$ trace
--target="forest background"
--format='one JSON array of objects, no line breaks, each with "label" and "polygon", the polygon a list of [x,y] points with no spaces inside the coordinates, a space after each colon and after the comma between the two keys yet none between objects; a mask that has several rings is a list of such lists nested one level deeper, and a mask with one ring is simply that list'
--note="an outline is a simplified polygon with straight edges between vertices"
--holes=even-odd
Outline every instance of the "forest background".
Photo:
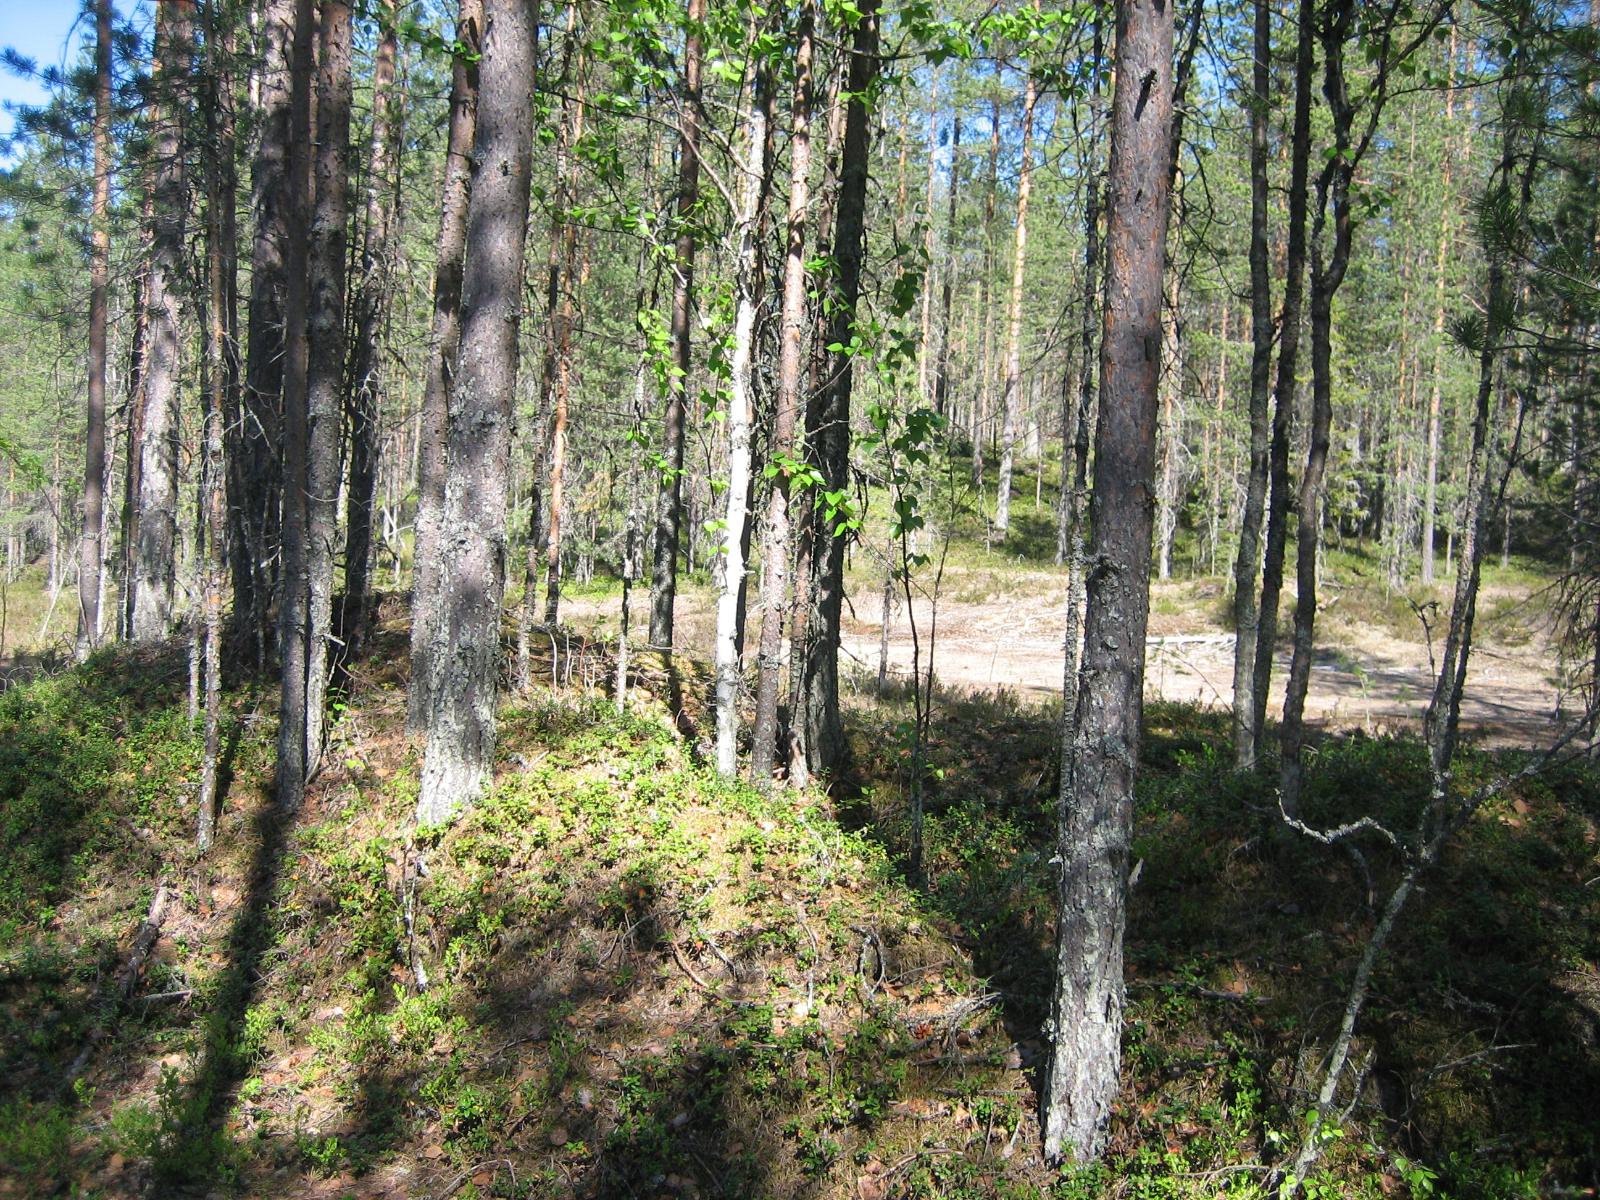
[{"label": "forest background", "polygon": [[[1579,1130],[1595,1067],[1592,737],[1598,628],[1593,383],[1600,10],[1518,3],[945,9],[847,2],[770,9],[584,4],[165,3],[85,12],[80,50],[6,62],[37,104],[18,111],[0,187],[0,659],[8,691],[7,825],[19,852],[5,927],[18,1066],[39,1078],[7,1112],[22,1179],[178,1184],[324,1167],[340,1186],[404,1187],[394,1172],[455,1168],[427,1185],[518,1192],[517,1171],[605,1195],[639,1177],[672,1189],[1405,1189],[1465,1195],[1582,1186],[1596,1150]],[[1213,945],[1232,906],[1214,896],[1167,930],[1189,953],[1158,961],[1161,994],[1274,1003],[1273,1021],[1176,1013],[1178,1037],[1218,1047],[1151,1156],[1123,943],[1142,868],[1196,821],[1216,856],[1143,886],[1191,896],[1230,880],[1235,852],[1252,862],[1253,904],[1340,935],[1315,964],[1316,997],[1275,929],[1246,955]],[[638,1042],[670,1026],[671,1068],[478,1061],[507,937],[544,940],[578,975],[609,975]],[[1437,938],[1404,979],[1386,975],[1410,905],[1434,935],[1461,917],[1471,855],[1544,855],[1556,930],[1517,961],[1546,986],[1532,1010],[1497,993],[1471,1033],[1434,1019],[1462,994]],[[851,846],[864,875],[837,879],[838,850],[792,866],[808,945],[720,946],[779,921],[747,893],[720,912],[684,878],[737,879],[753,853],[742,829],[816,818]],[[265,960],[304,936],[288,845],[334,877],[367,878],[339,903],[356,928],[363,970],[302,980],[299,1001],[257,988]],[[345,1018],[292,1155],[262,1153],[271,1129],[301,1120],[292,1087],[252,1115],[270,1053],[291,1061],[318,1017]],[[781,1142],[739,1141],[775,1038],[828,1064],[778,1101]],[[885,942],[914,943],[929,912],[960,966],[909,1007],[899,1005]],[[419,1100],[333,1082],[381,1025]],[[576,785],[596,756],[633,781],[642,761],[668,765],[679,822],[643,805],[632,782],[593,796]],[[519,859],[526,910],[423,881]],[[1528,1134],[1475,1163],[1465,1149],[1514,1093]],[[715,1029],[728,1088],[670,1114]],[[871,883],[871,902],[824,945],[802,915]],[[1539,1045],[1552,1060],[1454,1088],[1456,1067]],[[619,838],[597,875],[532,863],[586,838]],[[513,811],[557,821],[520,852],[512,830],[480,831]],[[1147,658],[1188,707],[1142,713]],[[946,1105],[924,1069],[981,1068]],[[642,977],[697,1003],[666,1024]],[[1517,870],[1497,876],[1509,912],[1538,890]],[[108,792],[140,758],[159,782]],[[27,1034],[27,1006],[49,996],[51,1020]],[[142,1059],[161,1068],[125,1089],[113,1081]],[[117,896],[89,923],[69,901]],[[1053,1175],[1062,1156],[1117,1165]],[[726,804],[728,829],[684,834]],[[541,1001],[551,1012],[582,1008],[584,991]],[[1008,729],[1008,749],[979,746],[985,727]],[[454,1043],[449,1071],[417,1065]]]}]

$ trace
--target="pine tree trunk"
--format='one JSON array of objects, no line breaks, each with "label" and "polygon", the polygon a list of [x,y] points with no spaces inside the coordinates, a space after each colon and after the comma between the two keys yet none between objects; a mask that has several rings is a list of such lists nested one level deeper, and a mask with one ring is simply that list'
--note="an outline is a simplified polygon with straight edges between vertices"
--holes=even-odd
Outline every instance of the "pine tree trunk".
[{"label": "pine tree trunk", "polygon": [[671,322],[671,335],[676,361],[665,404],[662,480],[658,494],[653,558],[650,639],[653,646],[671,649],[673,641],[674,608],[683,514],[684,437],[692,362],[692,315],[694,263],[697,238],[694,211],[698,202],[701,107],[701,24],[704,19],[704,0],[687,0],[687,27],[684,57],[684,86],[679,129],[679,173],[676,215],[678,226]]},{"label": "pine tree trunk", "polygon": [[[134,279],[132,310],[134,327],[130,338],[126,396],[128,413],[126,435],[126,465],[121,517],[120,575],[121,591],[118,608],[117,628],[119,639],[131,639],[134,603],[138,576],[138,507],[144,423],[144,400],[143,365],[146,346],[148,313],[146,303],[150,265],[146,246]],[[142,229],[153,229],[153,196],[147,186],[142,207]]]},{"label": "pine tree trunk", "polygon": [[518,364],[517,346],[532,157],[536,19],[532,0],[487,0],[462,302],[460,352],[448,426],[445,502],[440,532],[445,551],[441,601],[446,619],[435,628],[431,658],[439,664],[417,812],[419,825],[441,824],[475,799],[488,781],[493,761],[505,555],[511,424]]},{"label": "pine tree trunk", "polygon": [[778,377],[769,454],[775,470],[765,515],[760,594],[761,625],[758,646],[758,677],[752,751],[752,779],[759,787],[770,783],[776,759],[784,613],[788,603],[791,532],[790,497],[802,383],[803,336],[807,317],[805,230],[809,194],[814,14],[810,4],[801,8],[795,38],[794,67],[795,72],[790,135],[790,182],[780,319]]},{"label": "pine tree trunk", "polygon": [[[1179,277],[1175,266],[1169,264],[1162,321],[1162,349],[1164,365],[1160,389],[1160,418],[1158,423],[1159,473],[1156,495],[1156,544],[1157,578],[1164,581],[1170,578],[1172,552],[1179,516],[1181,476],[1179,460],[1183,447],[1183,414],[1181,398],[1183,375],[1181,328],[1179,321]],[[1174,184],[1174,208],[1181,226],[1182,177],[1180,172]]]},{"label": "pine tree trunk", "polygon": [[[283,412],[284,416],[283,563],[277,639],[281,662],[275,789],[278,806],[289,813],[298,810],[303,799],[307,773],[306,716],[308,523],[307,486],[307,381],[309,366],[307,315],[309,304],[309,248],[305,238],[290,237],[285,258]],[[312,212],[311,145],[312,141],[311,92],[315,38],[313,0],[296,0],[290,51],[290,119],[288,125],[288,226],[302,231],[309,226]]]},{"label": "pine tree trunk", "polygon": [[[545,553],[546,590],[544,620],[547,625],[556,625],[559,615],[563,513],[565,498],[565,472],[568,442],[569,402],[573,358],[572,335],[575,319],[575,292],[582,292],[588,273],[587,252],[581,265],[573,261],[578,249],[575,244],[568,246],[564,273],[570,282],[562,300],[557,349],[558,363],[550,443],[549,503],[550,507]],[[576,243],[576,224],[569,222],[570,241]]]},{"label": "pine tree trunk", "polygon": [[1058,514],[1056,565],[1072,562],[1069,580],[1066,681],[1067,702],[1063,711],[1064,722],[1074,719],[1078,656],[1081,649],[1083,522],[1086,493],[1088,455],[1096,389],[1095,363],[1098,302],[1102,281],[1100,222],[1101,216],[1101,185],[1098,149],[1101,106],[1098,68],[1104,53],[1103,18],[1097,9],[1094,20],[1092,62],[1095,74],[1091,92],[1089,141],[1086,149],[1083,276],[1081,280],[1078,379],[1075,393],[1070,395],[1063,418],[1062,489]]},{"label": "pine tree trunk", "polygon": [[1000,104],[995,100],[990,107],[991,135],[988,156],[988,184],[985,196],[983,224],[984,249],[978,310],[981,315],[981,350],[976,415],[972,425],[972,483],[977,492],[983,492],[987,443],[990,437],[992,363],[992,314],[991,297],[995,252],[993,228],[998,187],[998,163],[1000,144]]},{"label": "pine tree trunk", "polygon": [[398,41],[395,25],[396,0],[382,0],[381,35],[372,69],[372,124],[368,155],[364,230],[358,279],[352,300],[354,341],[350,348],[345,408],[350,437],[346,509],[345,578],[341,658],[347,661],[359,654],[366,635],[372,552],[373,517],[378,475],[378,450],[383,390],[380,347],[392,295],[391,244],[398,193],[393,177],[402,135],[402,103],[394,88]]},{"label": "pine tree trunk", "polygon": [[[1448,253],[1451,243],[1450,208],[1447,202],[1440,209],[1440,229],[1435,267],[1435,283],[1434,344],[1426,436],[1426,461],[1422,521],[1420,581],[1424,587],[1431,587],[1435,581],[1437,491],[1440,443],[1441,408],[1443,384]],[[1447,125],[1453,121],[1455,45],[1455,27],[1451,25],[1451,52],[1448,59],[1449,82],[1445,91]],[[1443,181],[1447,199],[1451,188],[1452,160],[1447,136],[1443,164]]]},{"label": "pine tree trunk", "polygon": [[[842,527],[840,506],[825,504],[811,513],[813,547],[807,616],[799,668],[802,676],[801,709],[807,767],[812,774],[831,773],[842,763],[845,747],[839,709],[837,660],[844,591],[844,555],[848,533]],[[870,110],[867,97],[878,72],[878,0],[864,0],[852,37],[847,80],[848,99],[833,250],[837,270],[833,298],[834,304],[827,344],[849,346],[860,292],[870,151]],[[853,376],[851,355],[841,352],[832,355],[827,385],[815,429],[816,460],[823,479],[822,491],[844,498],[849,492],[850,407]]]},{"label": "pine tree trunk", "polygon": [[420,417],[418,456],[418,505],[416,513],[412,600],[411,677],[407,711],[407,730],[415,735],[427,730],[439,665],[431,656],[442,616],[438,602],[442,592],[442,548],[439,528],[444,502],[446,418],[460,333],[462,280],[478,90],[478,53],[482,29],[482,0],[460,0],[454,37],[464,50],[453,59],[450,115],[433,292],[433,311]]},{"label": "pine tree trunk", "polygon": [[237,471],[241,494],[230,499],[241,518],[246,542],[234,550],[235,612],[247,614],[258,629],[264,628],[274,583],[272,574],[279,549],[284,464],[280,460],[286,431],[284,401],[286,305],[289,286],[287,263],[291,243],[304,231],[290,222],[295,200],[290,191],[291,101],[290,63],[297,0],[264,0],[261,10],[261,61],[256,73],[258,142],[252,165],[251,204],[254,225],[243,403],[245,418],[238,439],[241,452]]},{"label": "pine tree trunk", "polygon": [[[551,433],[562,366],[561,329],[565,296],[571,291],[569,237],[576,238],[576,226],[567,218],[574,199],[572,194],[574,134],[582,117],[582,108],[567,90],[579,45],[577,5],[569,1],[566,10],[567,31],[560,69],[562,100],[554,150],[554,198],[549,221],[545,275],[541,365],[532,431],[529,475],[526,490],[528,512],[523,591],[517,615],[516,686],[525,692],[531,685],[531,639],[537,611],[539,580],[543,573],[549,533],[546,515],[546,494],[550,471]],[[581,60],[577,75],[582,76]]]},{"label": "pine tree trunk", "polygon": [[[535,489],[548,482],[549,514],[542,547],[546,580],[545,623],[554,626],[559,614],[562,509],[565,501],[564,480],[567,446],[568,404],[573,358],[572,334],[575,321],[576,294],[582,291],[588,272],[588,255],[579,266],[578,225],[569,210],[577,203],[575,149],[583,134],[586,109],[584,59],[580,52],[575,71],[575,91],[564,103],[563,128],[558,140],[557,189],[559,210],[551,227],[552,253],[559,249],[559,258],[551,263],[550,300],[554,304],[547,327],[547,351],[542,389],[549,393],[541,404],[541,414],[548,413],[548,427],[539,430],[548,468],[548,481],[534,479]],[[531,611],[535,581],[530,573],[524,597],[525,612]],[[577,7],[569,6],[569,26],[576,41]],[[524,641],[519,640],[519,665],[525,663]],[[533,489],[530,510],[538,507],[538,491]],[[535,461],[535,475],[547,464]]]},{"label": "pine tree trunk", "polygon": [[226,345],[228,333],[225,263],[229,249],[224,212],[234,204],[231,164],[231,140],[222,137],[225,81],[219,43],[222,33],[214,11],[208,9],[206,30],[208,101],[205,113],[212,150],[207,177],[206,232],[207,284],[204,370],[203,375],[204,419],[200,499],[204,515],[199,538],[201,619],[204,638],[203,664],[204,734],[196,848],[202,855],[212,846],[219,798],[221,702],[221,639],[227,517],[224,484],[223,420],[228,374]]},{"label": "pine tree trunk", "polygon": [[1031,161],[1034,115],[1037,93],[1031,70],[1026,79],[1022,120],[1021,162],[1019,172],[1017,210],[1009,303],[1006,372],[1004,382],[1001,456],[998,475],[995,529],[1003,533],[1008,530],[1015,452],[1021,404],[1021,346],[1022,300],[1025,278],[1028,211],[1031,191]]},{"label": "pine tree trunk", "polygon": [[178,547],[178,445],[181,320],[179,295],[184,263],[186,184],[183,145],[183,114],[187,111],[186,86],[192,75],[192,0],[162,0],[157,9],[157,61],[158,115],[153,136],[153,225],[150,266],[145,295],[146,312],[139,489],[136,499],[138,535],[131,630],[134,641],[160,641],[172,633]]},{"label": "pine tree trunk", "polygon": [[96,36],[95,64],[94,177],[91,218],[91,251],[85,479],[78,576],[79,610],[75,654],[81,662],[99,643],[102,566],[102,517],[104,500],[107,357],[107,330],[110,236],[109,232],[112,36],[110,0],[95,0]]},{"label": "pine tree trunk", "polygon": [[1134,777],[1139,748],[1145,638],[1148,609],[1159,353],[1172,135],[1173,8],[1150,0],[1120,0],[1118,8],[1109,192],[1107,309],[1101,354],[1102,408],[1097,437],[1091,559],[1082,679],[1077,701],[1076,735],[1063,775],[1058,831],[1059,913],[1051,1023],[1053,1043],[1043,1097],[1045,1157],[1093,1161],[1103,1152],[1118,1088],[1123,998],[1123,949]]},{"label": "pine tree trunk", "polygon": [[348,168],[351,103],[352,10],[347,0],[321,0],[316,104],[315,208],[310,230],[309,355],[307,381],[307,619],[305,737],[307,779],[316,773],[321,752],[333,635],[332,605],[345,341]]},{"label": "pine tree trunk", "polygon": [[[1424,737],[1430,753],[1436,810],[1441,810],[1446,800],[1442,786],[1448,779],[1457,744],[1460,706],[1471,649],[1482,558],[1494,496],[1490,475],[1491,427],[1495,374],[1511,298],[1505,258],[1498,246],[1489,248],[1483,339],[1478,355],[1478,383],[1471,434],[1459,553],[1451,612],[1436,685],[1424,717]],[[1509,123],[1503,135],[1503,157],[1493,185],[1510,190],[1509,176],[1515,150],[1513,130]],[[1539,156],[1527,154],[1521,182],[1520,213],[1529,212],[1532,178]]]}]

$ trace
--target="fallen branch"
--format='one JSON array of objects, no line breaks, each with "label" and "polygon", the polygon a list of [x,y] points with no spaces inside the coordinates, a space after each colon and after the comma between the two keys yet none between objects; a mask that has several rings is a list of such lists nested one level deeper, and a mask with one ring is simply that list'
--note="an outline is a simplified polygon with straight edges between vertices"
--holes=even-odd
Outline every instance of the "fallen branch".
[{"label": "fallen branch", "polygon": [[[127,959],[117,976],[115,1000],[117,1009],[130,998],[146,961],[158,942],[172,892],[164,881],[158,885],[146,915],[137,931]],[[86,1068],[97,1046],[108,1034],[114,1011],[97,1022],[79,1053],[67,1070],[63,1083],[63,1090],[70,1089]],[[147,998],[147,1002],[178,994],[169,993]]]}]

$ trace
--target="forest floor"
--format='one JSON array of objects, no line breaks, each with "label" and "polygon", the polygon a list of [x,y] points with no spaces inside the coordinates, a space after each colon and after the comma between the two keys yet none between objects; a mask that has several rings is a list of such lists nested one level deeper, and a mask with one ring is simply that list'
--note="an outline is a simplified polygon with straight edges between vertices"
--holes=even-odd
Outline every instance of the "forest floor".
[{"label": "forest floor", "polygon": [[[412,830],[419,753],[403,735],[405,616],[389,603],[379,639],[336,705],[326,763],[299,815],[285,819],[269,802],[274,694],[244,680],[228,694],[228,787],[214,853],[198,860],[191,849],[199,740],[184,712],[184,647],[120,650],[0,694],[0,1073],[0,1195],[102,1197],[530,1197],[911,1200],[1253,1197],[1292,1142],[1345,985],[1397,863],[1373,846],[1360,862],[1286,836],[1270,807],[1270,780],[1227,770],[1224,717],[1193,705],[1151,703],[1137,809],[1123,1087],[1106,1162],[1090,1171],[1054,1171],[1038,1158],[1037,1100],[1053,926],[1054,715],[1014,694],[940,688],[930,751],[924,879],[906,877],[906,702],[889,694],[850,705],[851,772],[833,790],[769,795],[718,780],[701,760],[708,676],[703,663],[638,654],[628,716],[606,697],[607,647],[570,636],[535,638],[535,689],[504,704],[495,791],[450,830]],[[1314,1180],[1321,1196],[1483,1199],[1585,1194],[1600,1182],[1600,891],[1600,776],[1568,765],[1488,804],[1414,904],[1380,970],[1356,1050],[1367,1069]],[[1412,739],[1331,738],[1315,760],[1305,810],[1319,824],[1368,815],[1402,827],[1426,801],[1425,755]],[[121,986],[129,951],[158,891],[166,899],[150,959]],[[1510,764],[1469,750],[1458,776],[1474,787]]]},{"label": "forest floor", "polygon": [[[192,847],[201,739],[185,712],[186,646],[108,650],[81,669],[33,658],[0,694],[0,1196],[633,1200],[1188,1200],[1254,1197],[1294,1143],[1355,963],[1403,863],[1377,840],[1348,856],[1288,835],[1273,807],[1272,775],[1230,771],[1225,709],[1154,658],[1135,818],[1122,1093],[1103,1165],[1063,1172],[1040,1161],[1037,1108],[1054,925],[1060,574],[970,552],[946,572],[925,788],[924,877],[907,874],[911,771],[904,687],[874,688],[881,576],[854,574],[848,771],[829,788],[769,795],[718,779],[706,763],[709,670],[701,657],[635,651],[628,714],[608,697],[617,598],[610,584],[573,589],[567,616],[594,633],[541,629],[532,642],[534,688],[505,697],[494,791],[447,831],[411,827],[421,754],[403,730],[407,616],[400,597],[383,602],[376,641],[335,700],[325,764],[299,815],[278,814],[269,799],[276,702],[271,684],[238,678],[227,692],[225,795],[215,851],[201,860]],[[1363,1073],[1312,1182],[1320,1197],[1504,1200],[1595,1195],[1600,1169],[1600,773],[1575,762],[1525,781],[1488,802],[1424,884],[1379,966],[1355,1047]],[[1335,559],[1324,631],[1376,707],[1341,707],[1328,670],[1315,675],[1328,719],[1309,774],[1305,818],[1321,826],[1368,817],[1409,830],[1429,803],[1425,752],[1381,704],[1415,703],[1416,661],[1405,600],[1354,585],[1361,563]],[[1489,670],[1513,653],[1519,673],[1484,680],[1510,716],[1485,709],[1455,779],[1470,790],[1515,767],[1552,707],[1536,574],[1490,571],[1483,623]],[[1156,589],[1152,635],[1193,669],[1226,649],[1220,584],[1200,579]],[[709,646],[709,589],[691,581],[681,594],[685,643]],[[149,961],[123,975],[156,895],[164,899]]]}]

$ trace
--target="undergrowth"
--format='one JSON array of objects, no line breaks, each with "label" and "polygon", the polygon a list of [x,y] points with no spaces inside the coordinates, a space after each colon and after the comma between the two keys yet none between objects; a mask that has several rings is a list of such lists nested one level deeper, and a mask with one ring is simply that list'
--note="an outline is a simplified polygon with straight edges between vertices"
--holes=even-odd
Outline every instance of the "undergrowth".
[{"label": "undergrowth", "polygon": [[[120,652],[0,696],[0,1060],[11,1088],[0,1106],[0,1195],[301,1196],[1008,1198],[1263,1196],[1269,1168],[1293,1147],[1352,966],[1397,864],[1374,845],[1358,860],[1294,839],[1280,825],[1268,782],[1229,770],[1224,718],[1192,708],[1151,705],[1139,797],[1128,951],[1124,1085],[1106,1161],[1088,1170],[1052,1170],[1038,1159],[1036,1101],[1054,922],[1053,841],[1057,754],[1054,714],[1010,698],[940,694],[927,790],[926,887],[914,890],[901,873],[909,756],[898,702],[865,704],[852,715],[853,776],[834,792],[767,795],[717,779],[654,696],[623,716],[600,694],[533,692],[505,706],[493,793],[448,830],[411,828],[420,754],[402,735],[403,696],[376,684],[340,702],[326,764],[300,816],[286,820],[269,805],[271,698],[229,693],[229,786],[215,854],[198,862],[190,851],[200,743],[184,712],[179,658]],[[1597,777],[1577,766],[1533,781],[1484,809],[1431,880],[1379,972],[1357,1046],[1366,1068],[1311,1183],[1312,1195],[1505,1200],[1594,1185],[1600,1069]],[[1353,738],[1316,747],[1305,818],[1323,824],[1368,814],[1405,828],[1427,792],[1424,752],[1411,741]],[[158,884],[176,894],[157,951],[126,1004],[111,984]],[[1458,784],[1472,787],[1507,764],[1469,751]]]}]

